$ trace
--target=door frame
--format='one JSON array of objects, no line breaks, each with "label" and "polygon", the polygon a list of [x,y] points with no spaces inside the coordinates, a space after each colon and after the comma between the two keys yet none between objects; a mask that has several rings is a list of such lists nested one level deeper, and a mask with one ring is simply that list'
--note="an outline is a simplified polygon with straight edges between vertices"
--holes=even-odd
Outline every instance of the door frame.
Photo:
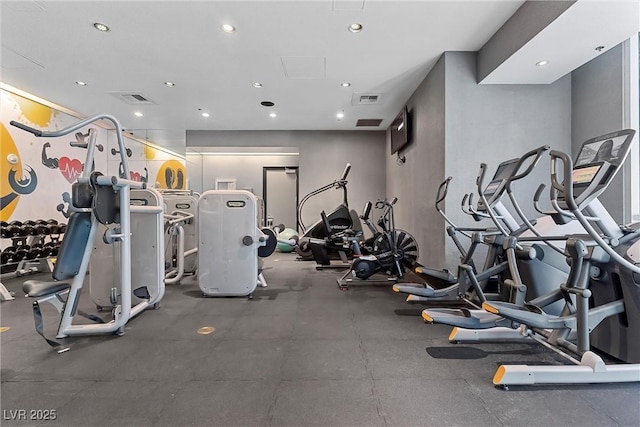
[{"label": "door frame", "polygon": [[299,191],[299,166],[263,166],[263,191],[262,191],[264,206],[263,219],[265,226],[268,224],[267,221],[267,175],[268,171],[278,171],[295,170],[296,181],[295,198],[295,206],[296,212],[295,214],[296,218],[295,226],[290,228],[297,230],[299,220],[298,215]]}]

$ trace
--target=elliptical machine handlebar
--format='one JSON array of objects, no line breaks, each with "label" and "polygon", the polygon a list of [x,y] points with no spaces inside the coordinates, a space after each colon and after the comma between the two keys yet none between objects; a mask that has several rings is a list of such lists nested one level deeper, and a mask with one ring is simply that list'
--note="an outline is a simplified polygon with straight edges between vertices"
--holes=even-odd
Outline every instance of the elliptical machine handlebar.
[{"label": "elliptical machine handlebar", "polygon": [[507,237],[509,234],[502,224],[498,221],[498,217],[493,211],[485,195],[483,190],[484,184],[484,180],[486,173],[487,166],[485,163],[481,163],[476,181],[478,193],[483,203],[486,208],[487,213],[490,217],[500,232],[500,233]]},{"label": "elliptical machine handlebar", "polygon": [[349,173],[351,168],[351,164],[349,163],[347,163],[345,167],[344,171],[340,180],[341,181],[345,181]]},{"label": "elliptical machine handlebar", "polygon": [[[542,156],[542,154],[550,150],[550,145],[543,145],[524,154],[518,162],[512,174],[506,179],[506,191],[513,206],[516,212],[523,222],[523,228],[528,230],[543,241],[551,248],[562,255],[564,255],[564,251],[552,242],[541,235],[535,227],[535,221],[529,220],[517,201],[511,187],[511,183],[527,176],[534,170]],[[538,187],[534,199],[534,204],[537,211],[541,212],[538,208],[538,201],[541,193],[544,189],[544,184]],[[531,158],[533,158],[524,172],[518,173],[521,167]]]},{"label": "elliptical machine handlebar", "polygon": [[[544,145],[526,153],[521,157],[516,166],[511,176],[506,179],[506,188],[509,193],[510,187],[512,182],[519,180],[529,175],[534,169],[541,158],[543,153],[550,150],[550,145]],[[518,174],[518,172],[522,166],[526,161],[534,156],[534,158],[524,172]]]},{"label": "elliptical machine handlebar", "polygon": [[449,176],[439,185],[436,196],[435,206],[438,211],[440,209],[439,204],[446,199],[448,192],[449,183],[451,182],[452,178],[453,177]]},{"label": "elliptical machine handlebar", "polygon": [[[551,178],[552,184],[558,191],[563,193],[568,207],[590,236],[613,260],[623,267],[637,274],[640,274],[640,266],[630,262],[613,250],[612,244],[616,244],[619,240],[605,235],[604,237],[591,225],[591,221],[599,221],[599,219],[586,217],[581,211],[580,207],[577,205],[573,195],[573,163],[571,158],[565,153],[555,150],[550,151],[551,161]],[[561,162],[563,166],[563,171],[564,183],[558,182],[558,164]],[[633,235],[640,233],[640,229],[631,234]],[[558,206],[555,199],[554,207]],[[610,242],[605,241],[606,238]]]}]

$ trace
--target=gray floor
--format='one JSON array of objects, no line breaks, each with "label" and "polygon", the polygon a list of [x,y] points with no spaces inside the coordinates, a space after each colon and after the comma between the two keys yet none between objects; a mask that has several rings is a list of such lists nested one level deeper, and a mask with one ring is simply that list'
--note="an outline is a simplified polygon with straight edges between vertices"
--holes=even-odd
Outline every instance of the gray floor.
[{"label": "gray floor", "polygon": [[[63,355],[54,353],[34,330],[30,300],[22,297],[1,304],[1,326],[10,328],[0,334],[2,379],[1,393],[2,425],[131,426],[163,425],[358,426],[503,426],[640,426],[640,384],[517,387],[507,391],[495,389],[490,381],[499,363],[560,363],[552,353],[536,345],[520,344],[450,345],[447,340],[450,327],[423,324],[419,307],[409,305],[387,285],[354,287],[341,292],[334,281],[339,271],[316,271],[310,263],[295,261],[292,255],[275,254],[266,262],[269,288],[256,290],[255,298],[202,298],[195,281],[188,279],[179,286],[169,286],[159,310],[145,312],[129,323],[124,336],[70,338],[65,341],[72,349]],[[50,334],[55,331],[55,312],[43,310]],[[21,294],[19,280],[4,282],[9,289]],[[215,332],[206,336],[196,333],[203,326],[215,327]],[[40,420],[54,411],[56,420]]]}]

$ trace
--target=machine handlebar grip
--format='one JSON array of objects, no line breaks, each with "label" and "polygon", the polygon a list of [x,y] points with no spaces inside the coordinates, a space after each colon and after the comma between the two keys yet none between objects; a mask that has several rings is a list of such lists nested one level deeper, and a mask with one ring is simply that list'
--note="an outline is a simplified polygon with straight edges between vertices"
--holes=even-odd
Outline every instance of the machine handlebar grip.
[{"label": "machine handlebar grip", "polygon": [[373,205],[372,204],[369,200],[368,203],[367,201],[363,210],[363,213],[361,217],[363,220],[369,219],[370,213]]},{"label": "machine handlebar grip", "polygon": [[397,196],[396,198],[395,196],[390,203],[389,202],[390,206],[396,205],[395,204],[398,200]]},{"label": "machine handlebar grip", "polygon": [[42,131],[28,126],[18,122],[12,120],[10,123],[11,125],[16,127],[33,134],[37,137],[41,137],[43,133]]},{"label": "machine handlebar grip", "polygon": [[436,206],[446,198],[448,192],[448,188],[449,184],[452,179],[451,175],[445,179],[447,180],[442,182],[438,188],[436,199]]},{"label": "machine handlebar grip", "polygon": [[[530,151],[521,157],[511,177],[508,178],[509,183],[510,182],[518,180],[530,174],[537,164],[540,159],[541,155],[546,151],[550,150],[550,145],[545,145]],[[534,160],[531,162],[525,171],[519,174],[517,173],[520,169],[526,160],[535,156]]]},{"label": "machine handlebar grip", "polygon": [[477,189],[479,194],[482,194],[483,191],[482,186],[486,172],[487,165],[485,163],[481,163],[480,166],[478,174],[476,180]]},{"label": "machine handlebar grip", "polygon": [[346,180],[347,177],[350,171],[351,166],[350,163],[347,163],[344,170],[343,174],[340,180],[342,181]]},{"label": "machine handlebar grip", "polygon": [[542,193],[546,187],[544,183],[542,183],[538,188],[535,194],[533,199],[535,203],[539,202],[540,198],[540,197],[542,194]]}]

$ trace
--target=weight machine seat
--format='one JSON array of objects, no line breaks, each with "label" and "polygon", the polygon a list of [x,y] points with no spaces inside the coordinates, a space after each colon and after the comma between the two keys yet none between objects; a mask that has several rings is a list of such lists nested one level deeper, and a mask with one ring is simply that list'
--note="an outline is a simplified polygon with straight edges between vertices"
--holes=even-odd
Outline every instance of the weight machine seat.
[{"label": "weight machine seat", "polygon": [[33,298],[37,298],[54,294],[70,289],[71,284],[67,282],[48,282],[37,280],[28,280],[23,283],[23,292],[29,297]]}]

